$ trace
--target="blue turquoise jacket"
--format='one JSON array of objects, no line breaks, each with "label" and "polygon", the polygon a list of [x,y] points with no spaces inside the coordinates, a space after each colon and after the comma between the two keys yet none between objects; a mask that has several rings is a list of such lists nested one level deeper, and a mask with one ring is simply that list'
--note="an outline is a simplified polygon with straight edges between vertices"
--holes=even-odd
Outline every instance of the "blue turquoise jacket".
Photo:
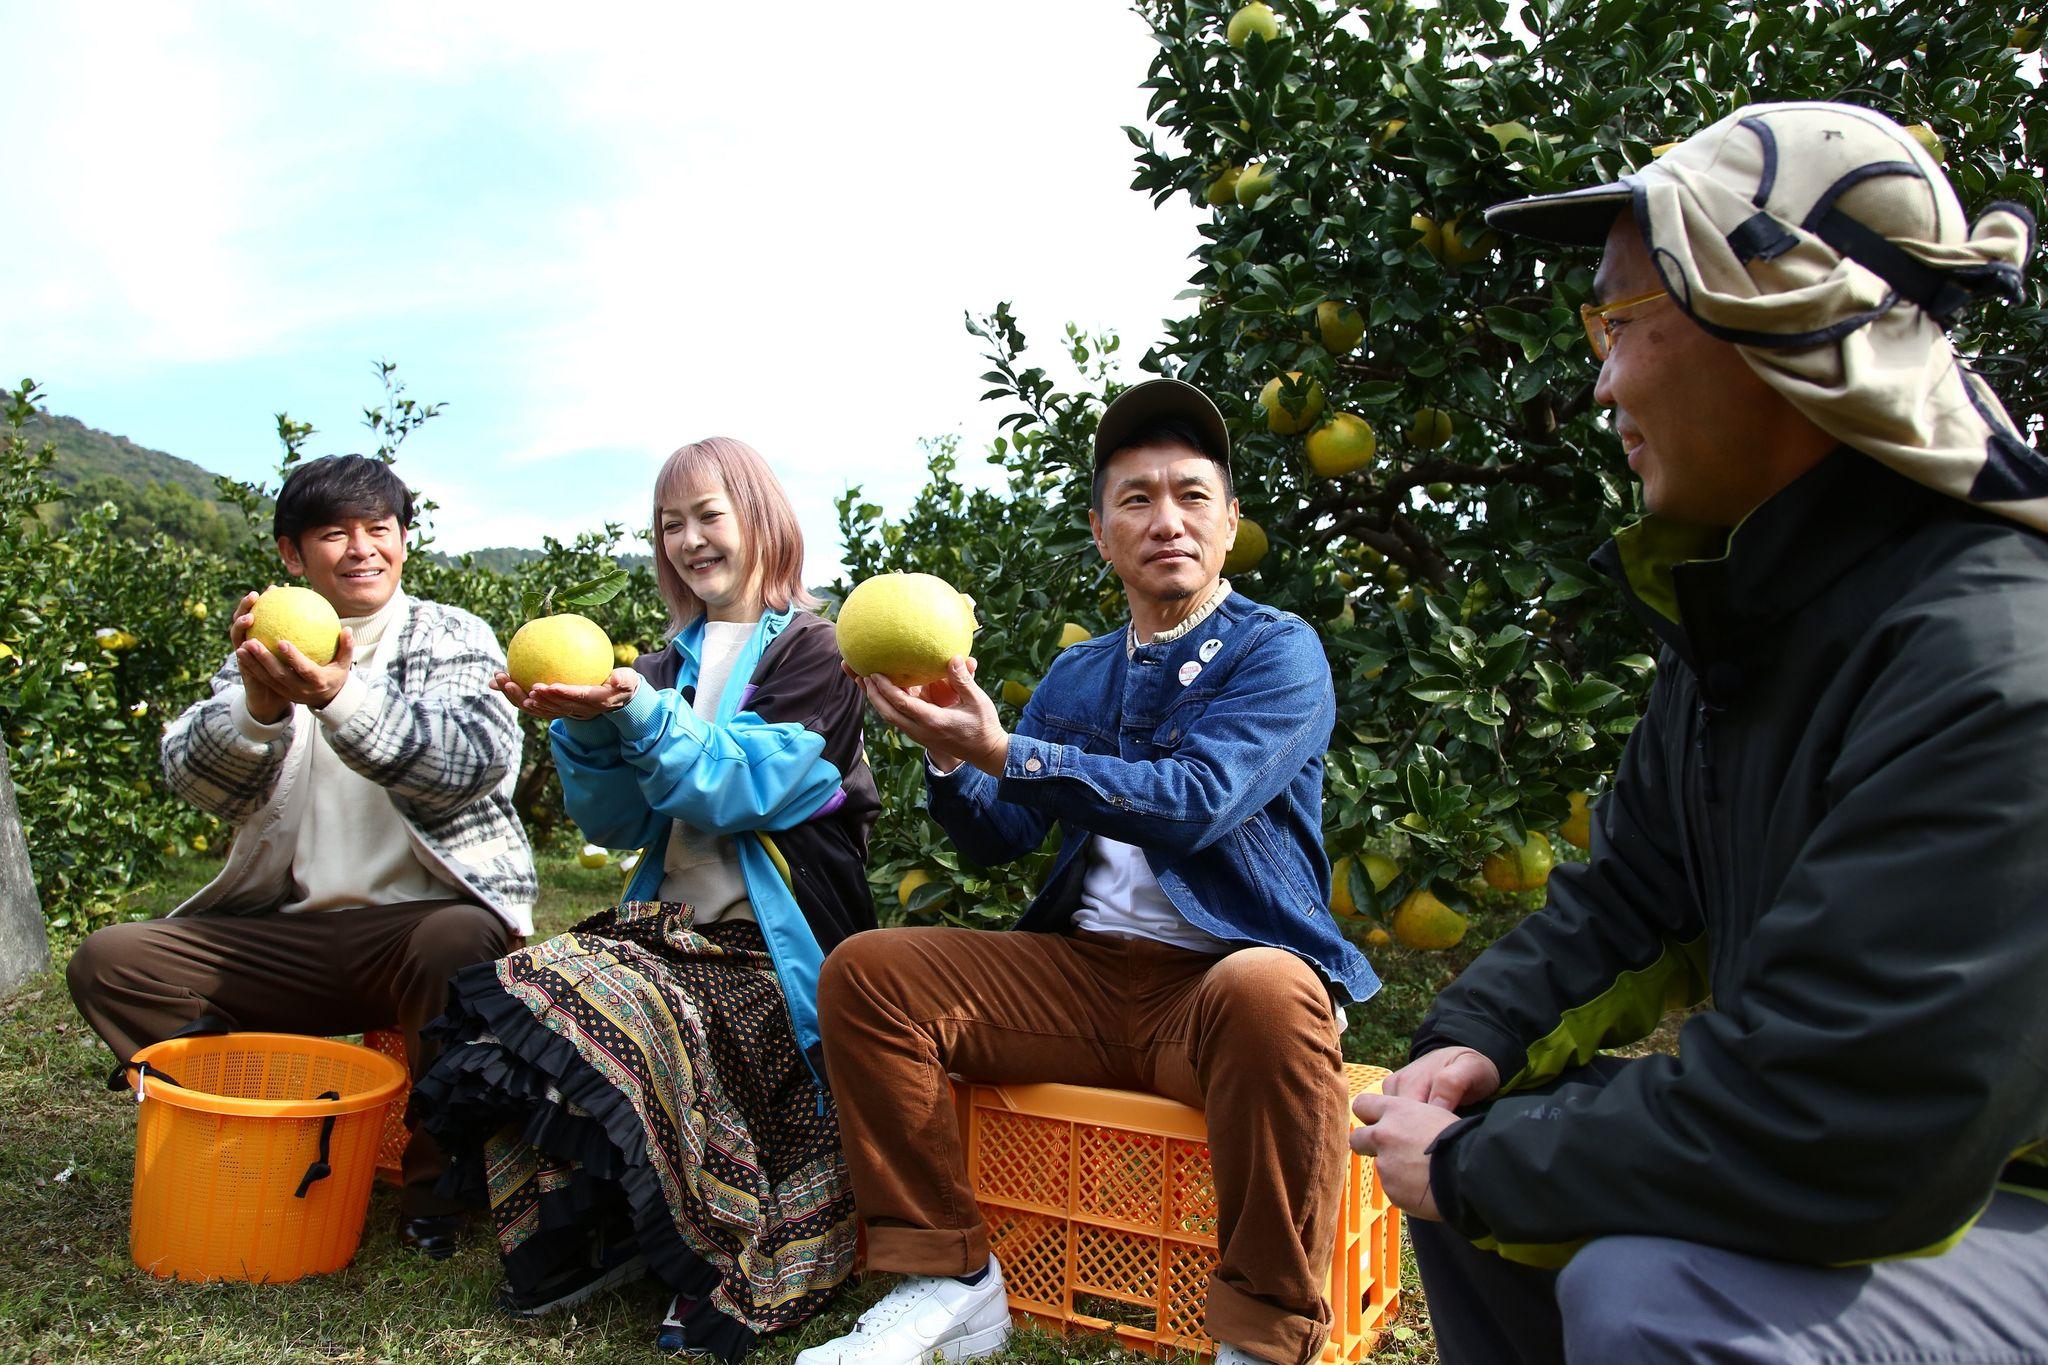
[{"label": "blue turquoise jacket", "polygon": [[1336,924],[1325,900],[1331,870],[1321,846],[1322,775],[1336,710],[1329,667],[1316,632],[1301,619],[1232,592],[1207,617],[1176,637],[1130,648],[1124,629],[1063,650],[1023,710],[1000,779],[964,764],[944,776],[927,771],[930,810],[964,856],[983,865],[996,865],[1038,848],[1056,820],[1063,837],[1047,882],[1017,926],[1028,931],[1063,932],[1078,905],[1088,839],[1097,834],[1140,847],[1168,899],[1192,925],[1222,939],[1282,948],[1305,960],[1350,1001],[1362,1001],[1378,991],[1379,978]]},{"label": "blue turquoise jacket", "polygon": [[818,1068],[816,985],[822,958],[843,937],[876,924],[864,867],[868,834],[880,804],[862,746],[863,699],[857,686],[842,673],[832,625],[817,616],[788,610],[764,616],[737,657],[710,723],[698,718],[693,707],[705,623],[694,621],[662,652],[642,656],[634,665],[646,681],[626,707],[594,721],[556,721],[549,732],[568,814],[591,841],[607,847],[645,849],[625,898],[657,899],[673,821],[734,838],[748,897],[780,982],[798,1044]]}]

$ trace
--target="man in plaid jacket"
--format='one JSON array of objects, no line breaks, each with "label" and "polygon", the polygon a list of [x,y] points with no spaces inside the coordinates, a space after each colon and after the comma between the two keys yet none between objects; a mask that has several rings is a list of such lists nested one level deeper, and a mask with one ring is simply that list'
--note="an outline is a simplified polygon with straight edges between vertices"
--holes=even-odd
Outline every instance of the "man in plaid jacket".
[{"label": "man in plaid jacket", "polygon": [[[467,611],[408,597],[399,585],[413,509],[411,494],[385,463],[358,455],[315,460],[293,471],[280,491],[273,525],[283,565],[331,603],[345,626],[332,661],[320,666],[287,642],[272,652],[248,633],[256,594],[243,598],[230,633],[234,651],[212,681],[212,694],[167,726],[161,752],[168,781],[185,799],[237,827],[222,873],[163,920],[113,925],[90,936],[72,957],[67,976],[80,1012],[121,1060],[178,1031],[230,1029],[331,1035],[394,1027],[403,1032],[416,1076],[433,1060],[417,1031],[443,1008],[446,978],[468,964],[497,957],[530,930],[537,883],[530,847],[509,798],[519,772],[521,735],[515,711],[487,682],[506,662],[490,627]],[[457,1228],[454,1207],[433,1193],[443,1162],[431,1139],[416,1134],[405,1155],[399,1238],[433,1257],[453,1254]]]}]

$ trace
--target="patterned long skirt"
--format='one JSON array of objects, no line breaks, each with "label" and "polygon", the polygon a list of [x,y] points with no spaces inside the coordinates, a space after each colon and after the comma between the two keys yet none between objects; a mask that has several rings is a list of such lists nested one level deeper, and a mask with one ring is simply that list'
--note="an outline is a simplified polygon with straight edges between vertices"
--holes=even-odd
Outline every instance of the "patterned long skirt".
[{"label": "patterned long skirt", "polygon": [[856,1249],[853,1204],[831,1101],[797,1049],[780,987],[757,926],[745,921],[694,927],[688,905],[628,901],[545,943],[464,970],[452,980],[449,1012],[430,1027],[447,1048],[415,1092],[411,1114],[440,1140],[451,1164],[443,1190],[490,1207],[509,1283],[524,1291],[592,1258],[594,1242],[632,1237],[654,1273],[679,1294],[688,1344],[734,1362],[747,1353],[758,1335],[794,1327],[817,1311],[851,1272]]}]

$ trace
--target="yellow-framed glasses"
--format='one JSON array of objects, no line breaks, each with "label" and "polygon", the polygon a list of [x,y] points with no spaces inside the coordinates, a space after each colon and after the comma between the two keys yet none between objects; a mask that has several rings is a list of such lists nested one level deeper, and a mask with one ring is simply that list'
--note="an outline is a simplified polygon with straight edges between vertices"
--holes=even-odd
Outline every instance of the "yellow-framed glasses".
[{"label": "yellow-framed glasses", "polygon": [[1659,299],[1669,297],[1667,290],[1660,289],[1602,305],[1582,304],[1579,311],[1588,342],[1596,359],[1603,363],[1612,351],[1613,327],[1609,314]]}]

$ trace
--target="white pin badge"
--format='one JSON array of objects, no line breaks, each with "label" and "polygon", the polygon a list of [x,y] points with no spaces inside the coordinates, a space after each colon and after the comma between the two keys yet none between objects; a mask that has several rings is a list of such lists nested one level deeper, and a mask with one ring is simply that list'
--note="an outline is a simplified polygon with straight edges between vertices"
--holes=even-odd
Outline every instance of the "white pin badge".
[{"label": "white pin badge", "polygon": [[1204,642],[1199,648],[1198,653],[1200,660],[1205,663],[1211,660],[1220,649],[1222,644],[1221,639],[1212,637]]},{"label": "white pin badge", "polygon": [[1181,665],[1178,675],[1179,681],[1182,686],[1190,684],[1201,671],[1202,666],[1198,661],[1190,660]]}]

